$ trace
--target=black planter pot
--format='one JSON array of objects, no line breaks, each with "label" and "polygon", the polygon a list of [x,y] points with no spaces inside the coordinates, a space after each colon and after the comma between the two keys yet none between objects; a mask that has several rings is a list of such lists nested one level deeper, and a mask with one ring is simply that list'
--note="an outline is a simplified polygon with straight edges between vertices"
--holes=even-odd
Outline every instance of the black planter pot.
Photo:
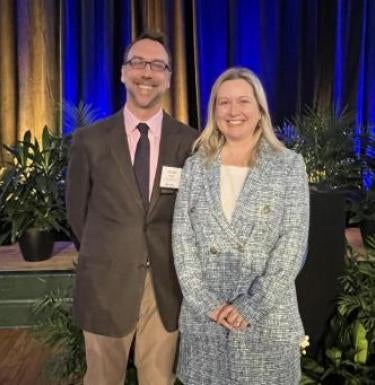
[{"label": "black planter pot", "polygon": [[375,237],[375,220],[369,220],[365,219],[367,220],[362,220],[360,224],[360,229],[363,241],[365,245],[368,245],[368,237]]},{"label": "black planter pot", "polygon": [[27,229],[19,240],[19,244],[21,252],[25,260],[33,262],[45,260],[51,257],[53,249],[54,239],[53,233],[48,231],[43,231],[35,228]]},{"label": "black planter pot", "polygon": [[310,198],[311,209],[310,214],[310,226],[307,258],[304,266],[297,278],[296,283],[299,307],[306,333],[310,338],[311,345],[308,350],[310,355],[315,356],[321,345],[323,337],[330,319],[336,310],[336,300],[340,290],[338,278],[344,271],[345,239],[345,195],[337,192],[322,192],[310,191]]}]

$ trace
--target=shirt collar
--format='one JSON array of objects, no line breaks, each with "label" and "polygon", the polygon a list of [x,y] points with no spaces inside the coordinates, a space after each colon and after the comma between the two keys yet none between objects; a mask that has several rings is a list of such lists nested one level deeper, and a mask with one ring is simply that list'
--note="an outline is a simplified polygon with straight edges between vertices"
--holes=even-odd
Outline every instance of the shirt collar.
[{"label": "shirt collar", "polygon": [[140,122],[145,123],[149,126],[149,131],[152,135],[157,137],[160,136],[163,117],[163,110],[161,109],[149,119],[146,121],[138,119],[125,105],[124,110],[124,119],[126,134],[131,136],[137,128],[137,126]]}]

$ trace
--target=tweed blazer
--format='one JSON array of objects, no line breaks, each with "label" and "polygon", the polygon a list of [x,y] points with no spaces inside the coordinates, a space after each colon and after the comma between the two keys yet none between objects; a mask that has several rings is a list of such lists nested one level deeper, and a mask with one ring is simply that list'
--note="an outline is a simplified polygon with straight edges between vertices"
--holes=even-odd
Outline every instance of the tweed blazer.
[{"label": "tweed blazer", "polygon": [[295,278],[303,263],[307,245],[309,221],[309,192],[305,166],[301,156],[287,149],[276,152],[262,139],[257,163],[250,169],[238,199],[230,223],[226,218],[222,209],[220,193],[220,155],[208,164],[198,152],[186,161],[175,206],[172,240],[176,270],[184,298],[180,314],[179,325],[181,332],[214,334],[223,332],[223,328],[210,320],[207,313],[225,302],[234,304],[251,324],[247,331],[249,338],[265,341],[300,341],[304,334],[296,297]]}]

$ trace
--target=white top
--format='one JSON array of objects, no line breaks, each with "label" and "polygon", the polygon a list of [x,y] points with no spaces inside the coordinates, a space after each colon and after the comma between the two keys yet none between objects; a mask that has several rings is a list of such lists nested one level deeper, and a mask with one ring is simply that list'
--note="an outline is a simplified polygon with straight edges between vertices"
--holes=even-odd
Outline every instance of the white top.
[{"label": "white top", "polygon": [[226,217],[230,223],[232,216],[237,200],[241,191],[250,167],[231,166],[227,165],[221,165],[220,172],[220,180],[221,198],[221,202],[224,213]]}]

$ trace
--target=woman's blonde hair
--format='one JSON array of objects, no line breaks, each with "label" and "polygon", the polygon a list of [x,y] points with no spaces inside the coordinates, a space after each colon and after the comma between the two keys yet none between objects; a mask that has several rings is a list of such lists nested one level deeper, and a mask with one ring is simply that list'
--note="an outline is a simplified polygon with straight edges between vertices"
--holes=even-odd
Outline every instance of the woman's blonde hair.
[{"label": "woman's blonde hair", "polygon": [[[234,67],[227,70],[220,75],[215,82],[212,88],[209,101],[207,123],[204,129],[193,145],[193,152],[198,150],[209,160],[213,159],[217,152],[225,143],[225,138],[218,128],[215,117],[217,97],[219,87],[226,81],[231,80],[242,79],[248,82],[252,88],[261,113],[261,118],[257,127],[261,129],[261,133],[258,137],[257,143],[255,149],[257,150],[262,137],[267,141],[274,150],[281,150],[285,146],[276,136],[273,129],[269,112],[268,105],[264,89],[258,77],[253,72],[246,68]],[[251,159],[251,164],[254,159]]]}]

